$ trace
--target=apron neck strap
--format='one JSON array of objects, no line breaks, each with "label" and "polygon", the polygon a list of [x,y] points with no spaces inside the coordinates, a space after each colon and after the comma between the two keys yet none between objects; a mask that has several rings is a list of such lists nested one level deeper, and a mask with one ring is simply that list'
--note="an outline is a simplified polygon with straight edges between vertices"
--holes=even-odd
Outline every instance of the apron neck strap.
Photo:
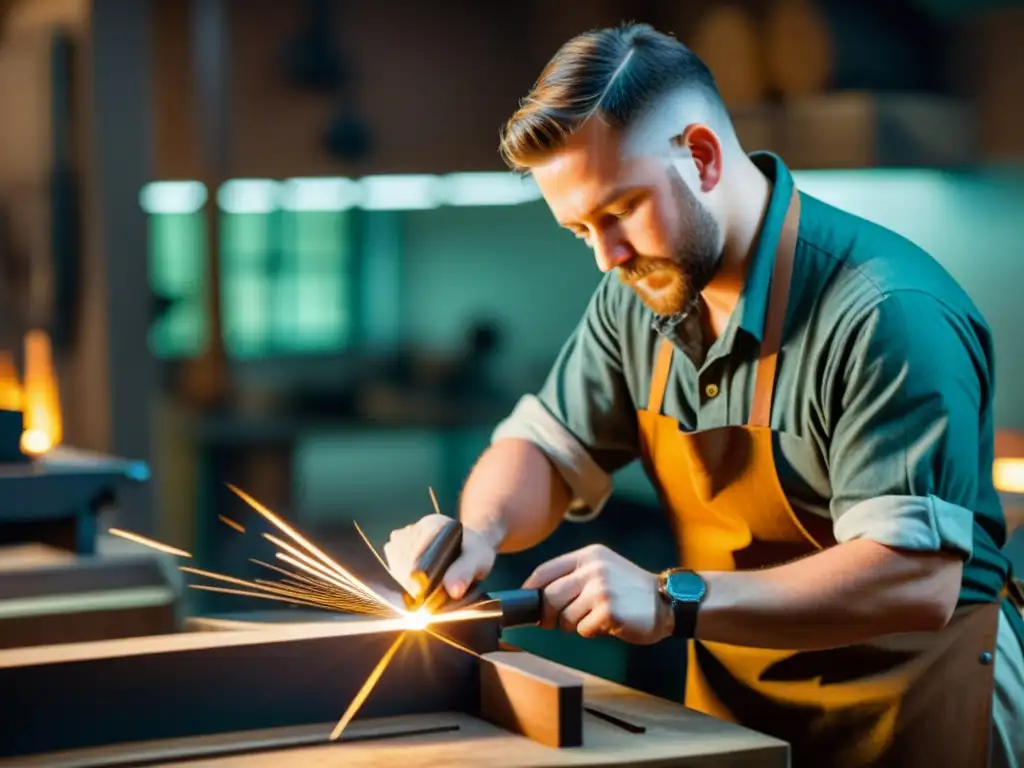
[{"label": "apron neck strap", "polygon": [[786,318],[791,280],[800,220],[800,197],[795,185],[778,240],[774,259],[770,291],[754,387],[753,397],[748,424],[752,426],[769,428],[778,354],[781,344],[784,323]]},{"label": "apron neck strap", "polygon": [[651,382],[647,407],[647,411],[657,414],[661,413],[663,400],[671,367],[673,352],[673,343],[668,339],[664,337],[659,340]]},{"label": "apron neck strap", "polygon": [[[774,260],[769,298],[749,420],[749,426],[769,427],[777,361],[788,304],[789,293],[800,218],[800,202],[798,190],[794,187],[791,199],[778,241]],[[658,344],[646,411],[660,415],[671,366],[674,345],[669,339],[662,337]]]}]

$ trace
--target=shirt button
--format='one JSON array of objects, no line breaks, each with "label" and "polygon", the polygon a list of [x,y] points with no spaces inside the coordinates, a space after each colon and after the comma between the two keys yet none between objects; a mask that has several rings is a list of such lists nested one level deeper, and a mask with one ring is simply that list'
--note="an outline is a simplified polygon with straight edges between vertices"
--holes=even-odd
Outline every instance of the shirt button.
[{"label": "shirt button", "polygon": [[713,383],[706,384],[705,391],[707,398],[715,398],[719,393],[719,388],[717,384]]}]

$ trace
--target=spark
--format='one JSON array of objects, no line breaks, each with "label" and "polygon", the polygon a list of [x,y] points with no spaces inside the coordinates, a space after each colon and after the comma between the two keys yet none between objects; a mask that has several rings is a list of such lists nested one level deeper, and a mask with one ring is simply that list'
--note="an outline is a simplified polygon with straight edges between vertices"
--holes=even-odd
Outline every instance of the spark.
[{"label": "spark", "polygon": [[366,606],[366,612],[378,612],[382,609],[386,609],[390,613],[396,612],[395,608],[382,598],[375,594],[369,596],[353,591],[349,586],[332,578],[328,580],[314,570],[293,557],[283,553],[276,553],[277,557],[301,570],[305,570],[315,577],[319,577],[320,581],[310,585],[308,589],[320,592],[327,591],[333,594],[345,594],[350,602],[354,605]]},{"label": "spark", "polygon": [[443,642],[460,651],[479,657],[480,654],[469,648],[460,644],[451,638],[439,632],[437,632],[427,627],[425,630],[427,634],[434,638]]},{"label": "spark", "polygon": [[240,533],[245,533],[246,528],[239,523],[229,518],[224,515],[218,515],[218,519],[222,522]]},{"label": "spark", "polygon": [[357,713],[381,677],[405,638],[407,633],[401,632],[370,674],[331,733],[330,740],[335,741],[340,737],[347,726]]},{"label": "spark", "polygon": [[428,491],[431,498],[434,509],[436,514],[441,515],[440,507],[433,489],[432,487],[428,487]]},{"label": "spark", "polygon": [[289,526],[286,522],[243,491],[232,484],[228,484],[229,488],[252,508],[284,533],[344,579],[371,596],[376,596],[374,592],[331,558]]},{"label": "spark", "polygon": [[[328,569],[294,547],[272,535],[264,532],[263,536],[269,541],[317,571],[321,579],[325,579],[339,587],[355,591],[371,601],[390,608],[390,603],[353,576],[343,576]],[[293,565],[298,565],[293,559],[285,560]],[[278,557],[284,559],[281,553],[277,553]]]},{"label": "spark", "polygon": [[287,578],[297,580],[313,586],[316,582],[312,581],[312,580],[287,570],[267,563],[259,560],[250,558],[250,562],[281,574]]},{"label": "spark", "polygon": [[500,610],[496,609],[487,610],[470,606],[466,608],[432,615],[430,625],[476,620],[486,618],[500,618],[502,614]]},{"label": "spark", "polygon": [[321,607],[341,611],[353,606],[347,596],[342,593],[334,595],[318,595],[312,592],[281,586],[272,586],[255,581],[251,582],[234,577],[194,568],[182,566],[180,570],[184,572],[246,588],[251,591],[256,590],[255,594],[266,594],[282,597],[296,598],[310,604],[315,604]]},{"label": "spark", "polygon": [[277,557],[299,568],[299,561],[306,564],[302,568],[313,575],[321,581],[343,588],[357,589],[353,585],[340,578],[327,568],[289,544],[268,533],[262,533],[263,537],[279,548],[284,550],[289,556],[284,555],[280,552],[276,553]]},{"label": "spark", "polygon": [[397,582],[398,580],[393,573],[384,560],[371,543],[368,538],[363,532],[357,523],[353,521],[355,529],[362,539],[363,541],[379,563],[390,576]]},{"label": "spark", "polygon": [[[393,604],[335,561],[257,501],[233,485],[229,485],[232,491],[297,546],[269,533],[261,534],[277,548],[276,557],[296,570],[290,570],[253,558],[251,562],[277,574],[281,579],[256,578],[250,581],[193,567],[180,566],[180,571],[227,585],[189,584],[190,589],[270,600],[335,612],[376,616],[400,633],[362,685],[331,734],[332,742],[338,739],[369,697],[410,631],[425,634],[463,652],[479,655],[434,628],[440,625],[499,616],[501,611],[471,606],[434,614],[424,607],[414,612]],[[110,533],[165,553],[187,558],[193,557],[190,553],[120,529],[110,529]],[[396,577],[356,523],[356,531],[373,555],[389,575]],[[223,523],[244,534],[244,525],[224,515],[217,515]],[[434,490],[429,490],[435,512],[441,514]]]},{"label": "spark", "polygon": [[312,607],[322,607],[317,603],[297,598],[278,596],[261,592],[196,584],[188,584],[189,588],[204,591],[247,597],[252,597],[289,603],[295,605],[300,605]]},{"label": "spark", "polygon": [[108,533],[156,550],[164,553],[186,558],[191,558],[192,556],[189,552],[173,547],[133,533],[116,528],[109,528]]}]

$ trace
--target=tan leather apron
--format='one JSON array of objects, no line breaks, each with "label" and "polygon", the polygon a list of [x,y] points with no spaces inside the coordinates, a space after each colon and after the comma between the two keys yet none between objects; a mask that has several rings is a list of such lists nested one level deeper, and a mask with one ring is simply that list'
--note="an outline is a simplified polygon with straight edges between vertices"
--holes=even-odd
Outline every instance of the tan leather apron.
[{"label": "tan leather apron", "polygon": [[[981,768],[988,764],[995,641],[1000,606],[994,604],[962,609],[942,632],[887,637],[868,644],[814,652],[776,651],[697,641],[689,642],[686,704],[691,708],[777,737],[791,743],[793,765],[815,768],[872,766]],[[748,424],[685,433],[677,421],[660,413],[672,362],[673,344],[662,338],[657,355],[647,409],[638,412],[645,464],[675,527],[681,566],[697,570],[743,570],[778,565],[834,544],[831,521],[817,516],[800,517],[790,506],[776,473],[770,419],[776,364],[786,312],[799,219],[799,195],[794,191],[777,248],[759,361]]]}]

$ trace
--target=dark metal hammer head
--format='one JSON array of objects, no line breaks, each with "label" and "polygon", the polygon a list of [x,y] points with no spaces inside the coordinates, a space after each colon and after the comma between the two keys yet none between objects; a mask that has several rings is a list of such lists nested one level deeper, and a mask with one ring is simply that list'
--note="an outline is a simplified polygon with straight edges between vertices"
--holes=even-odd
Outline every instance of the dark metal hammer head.
[{"label": "dark metal hammer head", "polygon": [[417,595],[406,594],[405,599],[408,610],[415,610],[426,604],[435,612],[446,600],[442,580],[448,569],[461,554],[463,531],[462,523],[457,520],[450,520],[431,541],[417,559],[411,572],[411,576],[419,590]]}]

